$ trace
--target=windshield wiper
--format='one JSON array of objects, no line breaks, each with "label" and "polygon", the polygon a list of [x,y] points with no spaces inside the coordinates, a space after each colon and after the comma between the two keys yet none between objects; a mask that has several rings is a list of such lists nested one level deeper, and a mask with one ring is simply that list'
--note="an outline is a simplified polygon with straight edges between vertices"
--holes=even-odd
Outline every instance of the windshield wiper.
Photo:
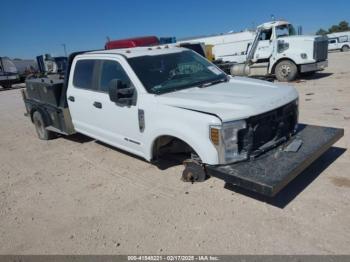
[{"label": "windshield wiper", "polygon": [[206,82],[202,83],[199,85],[197,86],[201,88],[202,88],[206,87],[220,83],[224,82],[228,82],[229,80],[229,78],[227,77],[223,77],[225,78],[219,78],[221,79]]}]

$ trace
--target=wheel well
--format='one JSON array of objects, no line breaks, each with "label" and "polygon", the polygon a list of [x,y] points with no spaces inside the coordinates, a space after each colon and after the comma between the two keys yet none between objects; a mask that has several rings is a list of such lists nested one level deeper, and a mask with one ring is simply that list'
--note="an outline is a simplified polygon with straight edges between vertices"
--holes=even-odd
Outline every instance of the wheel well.
[{"label": "wheel well", "polygon": [[156,160],[160,158],[161,157],[163,157],[176,154],[182,154],[187,156],[187,159],[192,157],[193,158],[197,158],[197,160],[200,160],[198,155],[194,149],[187,143],[181,139],[178,138],[173,136],[167,135],[163,135],[158,137],[154,140],[152,147],[152,154],[151,156],[152,160]]},{"label": "wheel well", "polygon": [[[280,62],[285,61],[289,61],[293,63],[298,67],[294,61],[292,59],[288,58],[281,58],[275,62],[272,68],[271,73],[271,74],[275,74],[275,71],[276,67]],[[299,68],[298,69],[299,71]]]}]

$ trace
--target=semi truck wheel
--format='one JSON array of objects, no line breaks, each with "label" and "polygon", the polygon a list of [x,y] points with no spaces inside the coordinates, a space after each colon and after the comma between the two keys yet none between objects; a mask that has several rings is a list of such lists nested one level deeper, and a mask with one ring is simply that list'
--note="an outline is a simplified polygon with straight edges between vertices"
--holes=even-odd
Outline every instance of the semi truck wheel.
[{"label": "semi truck wheel", "polygon": [[287,60],[285,60],[278,63],[275,69],[275,75],[278,81],[282,82],[286,82],[295,80],[298,72],[297,66],[291,61]]},{"label": "semi truck wheel", "polygon": [[35,111],[33,115],[33,120],[36,130],[39,139],[44,140],[49,140],[53,138],[54,138],[55,134],[53,132],[46,130],[44,121],[42,116],[40,112],[39,111]]},{"label": "semi truck wheel", "polygon": [[349,46],[346,45],[342,47],[341,50],[343,52],[345,52],[349,51],[350,47],[349,49]]}]

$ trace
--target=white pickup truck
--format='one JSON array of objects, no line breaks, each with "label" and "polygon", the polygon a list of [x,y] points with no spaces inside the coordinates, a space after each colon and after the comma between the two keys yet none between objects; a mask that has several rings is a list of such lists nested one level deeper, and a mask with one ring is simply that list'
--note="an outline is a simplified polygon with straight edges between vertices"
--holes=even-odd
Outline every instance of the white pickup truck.
[{"label": "white pickup truck", "polygon": [[[277,85],[267,82],[245,78],[228,76],[214,65],[193,51],[182,48],[163,46],[75,53],[70,56],[65,80],[36,79],[27,81],[23,96],[27,112],[35,126],[40,139],[50,139],[58,133],[68,135],[78,132],[156,163],[162,160],[162,156],[181,152],[188,156],[183,174],[183,181],[203,181],[211,175],[223,178],[226,182],[268,195],[274,195],[289,181],[310,164],[310,157],[314,160],[342,136],[343,131],[338,129],[307,126],[298,129],[298,94],[294,87]],[[273,169],[270,178],[263,174],[255,179],[249,178],[249,172],[253,176],[257,174],[255,168],[261,168],[261,161],[269,161],[265,168],[279,169],[279,173],[274,175]],[[309,142],[314,146],[307,146],[308,142],[303,140],[303,136],[317,136],[321,137],[321,142],[314,138]],[[283,147],[280,164],[275,155],[270,155]],[[286,165],[283,161],[289,161],[295,157],[296,161],[291,161],[297,168]],[[242,167],[247,164],[252,165],[248,169]]]},{"label": "white pickup truck", "polygon": [[327,34],[328,40],[328,49],[329,51],[333,51],[338,50],[342,52],[346,52],[350,50],[350,32],[341,32],[337,33]]}]

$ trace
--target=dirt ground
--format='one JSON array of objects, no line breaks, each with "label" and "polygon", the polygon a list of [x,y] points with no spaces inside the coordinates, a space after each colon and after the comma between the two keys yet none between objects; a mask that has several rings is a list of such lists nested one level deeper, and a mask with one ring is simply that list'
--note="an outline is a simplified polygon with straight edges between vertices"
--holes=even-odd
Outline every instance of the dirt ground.
[{"label": "dirt ground", "polygon": [[19,89],[0,91],[0,254],[350,254],[350,154],[348,149],[350,141],[350,53],[330,53],[328,69],[312,77],[293,83],[300,93],[300,121],[306,123],[345,128],[345,136],[275,198],[271,200],[247,193],[241,194],[229,187],[224,188],[224,182],[214,177],[203,183],[193,184],[180,182],[182,166],[177,166],[162,170],[144,161],[81,135],[57,139],[47,142],[37,139],[33,124],[23,115],[24,108]]}]

